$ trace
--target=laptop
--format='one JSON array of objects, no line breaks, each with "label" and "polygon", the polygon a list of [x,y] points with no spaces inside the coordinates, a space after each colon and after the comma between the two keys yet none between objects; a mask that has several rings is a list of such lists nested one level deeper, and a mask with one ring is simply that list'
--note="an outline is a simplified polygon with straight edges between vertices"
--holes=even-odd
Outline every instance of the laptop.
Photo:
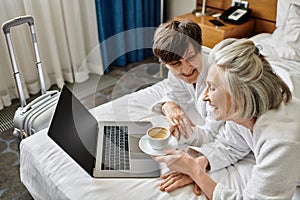
[{"label": "laptop", "polygon": [[152,125],[151,122],[131,122],[119,121],[103,122],[105,121],[98,122],[94,117],[66,86],[63,86],[59,99],[52,118],[48,132],[49,137],[53,140],[91,176],[96,178],[115,177],[160,177],[160,169],[159,164],[148,155],[141,151],[138,144],[140,139]]}]

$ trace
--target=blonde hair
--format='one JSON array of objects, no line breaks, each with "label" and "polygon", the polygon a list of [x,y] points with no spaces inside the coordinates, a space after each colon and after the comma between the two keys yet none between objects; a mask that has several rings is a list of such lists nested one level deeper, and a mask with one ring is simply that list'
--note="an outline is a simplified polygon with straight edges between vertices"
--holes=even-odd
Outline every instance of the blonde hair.
[{"label": "blonde hair", "polygon": [[213,48],[210,58],[210,62],[211,64],[215,63],[220,70],[224,72],[224,76],[225,86],[230,95],[232,110],[237,117],[250,118],[256,117],[272,109],[277,109],[282,102],[288,102],[292,97],[290,90],[284,81],[274,73],[268,61],[260,54],[258,49],[250,39],[225,39]]}]

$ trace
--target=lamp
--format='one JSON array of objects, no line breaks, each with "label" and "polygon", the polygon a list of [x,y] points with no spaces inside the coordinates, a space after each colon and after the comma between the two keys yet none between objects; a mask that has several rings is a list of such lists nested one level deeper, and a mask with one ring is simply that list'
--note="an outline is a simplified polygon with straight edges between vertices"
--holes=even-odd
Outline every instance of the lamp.
[{"label": "lamp", "polygon": [[[206,8],[206,0],[202,0],[201,7],[201,9],[196,8],[193,12],[198,18],[198,16],[202,16],[211,15],[215,13],[216,12],[212,9],[208,8]],[[197,3],[196,7],[198,7],[198,2],[200,1],[197,1]]]},{"label": "lamp", "polygon": [[[161,0],[160,3],[161,3],[160,18],[160,23],[163,23],[164,21],[164,0]],[[160,63],[159,72],[159,77],[162,78],[164,77],[163,69],[163,65],[164,64]]]},{"label": "lamp", "polygon": [[160,3],[161,4],[160,7],[161,5],[160,12],[160,23],[163,23],[164,19],[164,0],[161,0]]},{"label": "lamp", "polygon": [[202,16],[206,15],[205,11],[206,7],[206,0],[202,0],[202,11],[201,12]]}]

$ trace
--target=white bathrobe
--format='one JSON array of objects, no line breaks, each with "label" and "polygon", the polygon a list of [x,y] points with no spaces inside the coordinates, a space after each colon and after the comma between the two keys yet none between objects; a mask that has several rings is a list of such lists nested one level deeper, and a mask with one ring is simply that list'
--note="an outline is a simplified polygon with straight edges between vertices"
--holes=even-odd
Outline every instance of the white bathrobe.
[{"label": "white bathrobe", "polygon": [[251,178],[248,182],[246,187],[242,193],[227,188],[222,184],[218,183],[213,194],[213,199],[227,199],[225,200],[234,199],[291,199],[296,189],[297,182],[300,175],[300,100],[295,98],[294,98],[287,104],[282,103],[278,110],[270,110],[258,118],[255,124],[249,143],[254,153],[256,161],[256,164],[253,169]]}]

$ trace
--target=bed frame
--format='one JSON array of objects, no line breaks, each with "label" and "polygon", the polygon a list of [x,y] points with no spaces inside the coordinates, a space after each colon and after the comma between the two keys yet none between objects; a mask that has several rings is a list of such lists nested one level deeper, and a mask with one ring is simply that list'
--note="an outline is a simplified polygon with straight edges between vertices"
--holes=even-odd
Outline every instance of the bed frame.
[{"label": "bed frame", "polygon": [[[263,33],[271,33],[275,30],[276,20],[277,0],[247,0],[249,3],[249,7],[252,11],[251,13],[251,17],[255,19],[255,27],[254,34]],[[211,8],[222,11],[227,9],[231,7],[232,1],[233,0],[207,0],[206,3],[206,7]],[[200,7],[202,3],[202,0],[197,0],[197,7]]]}]

